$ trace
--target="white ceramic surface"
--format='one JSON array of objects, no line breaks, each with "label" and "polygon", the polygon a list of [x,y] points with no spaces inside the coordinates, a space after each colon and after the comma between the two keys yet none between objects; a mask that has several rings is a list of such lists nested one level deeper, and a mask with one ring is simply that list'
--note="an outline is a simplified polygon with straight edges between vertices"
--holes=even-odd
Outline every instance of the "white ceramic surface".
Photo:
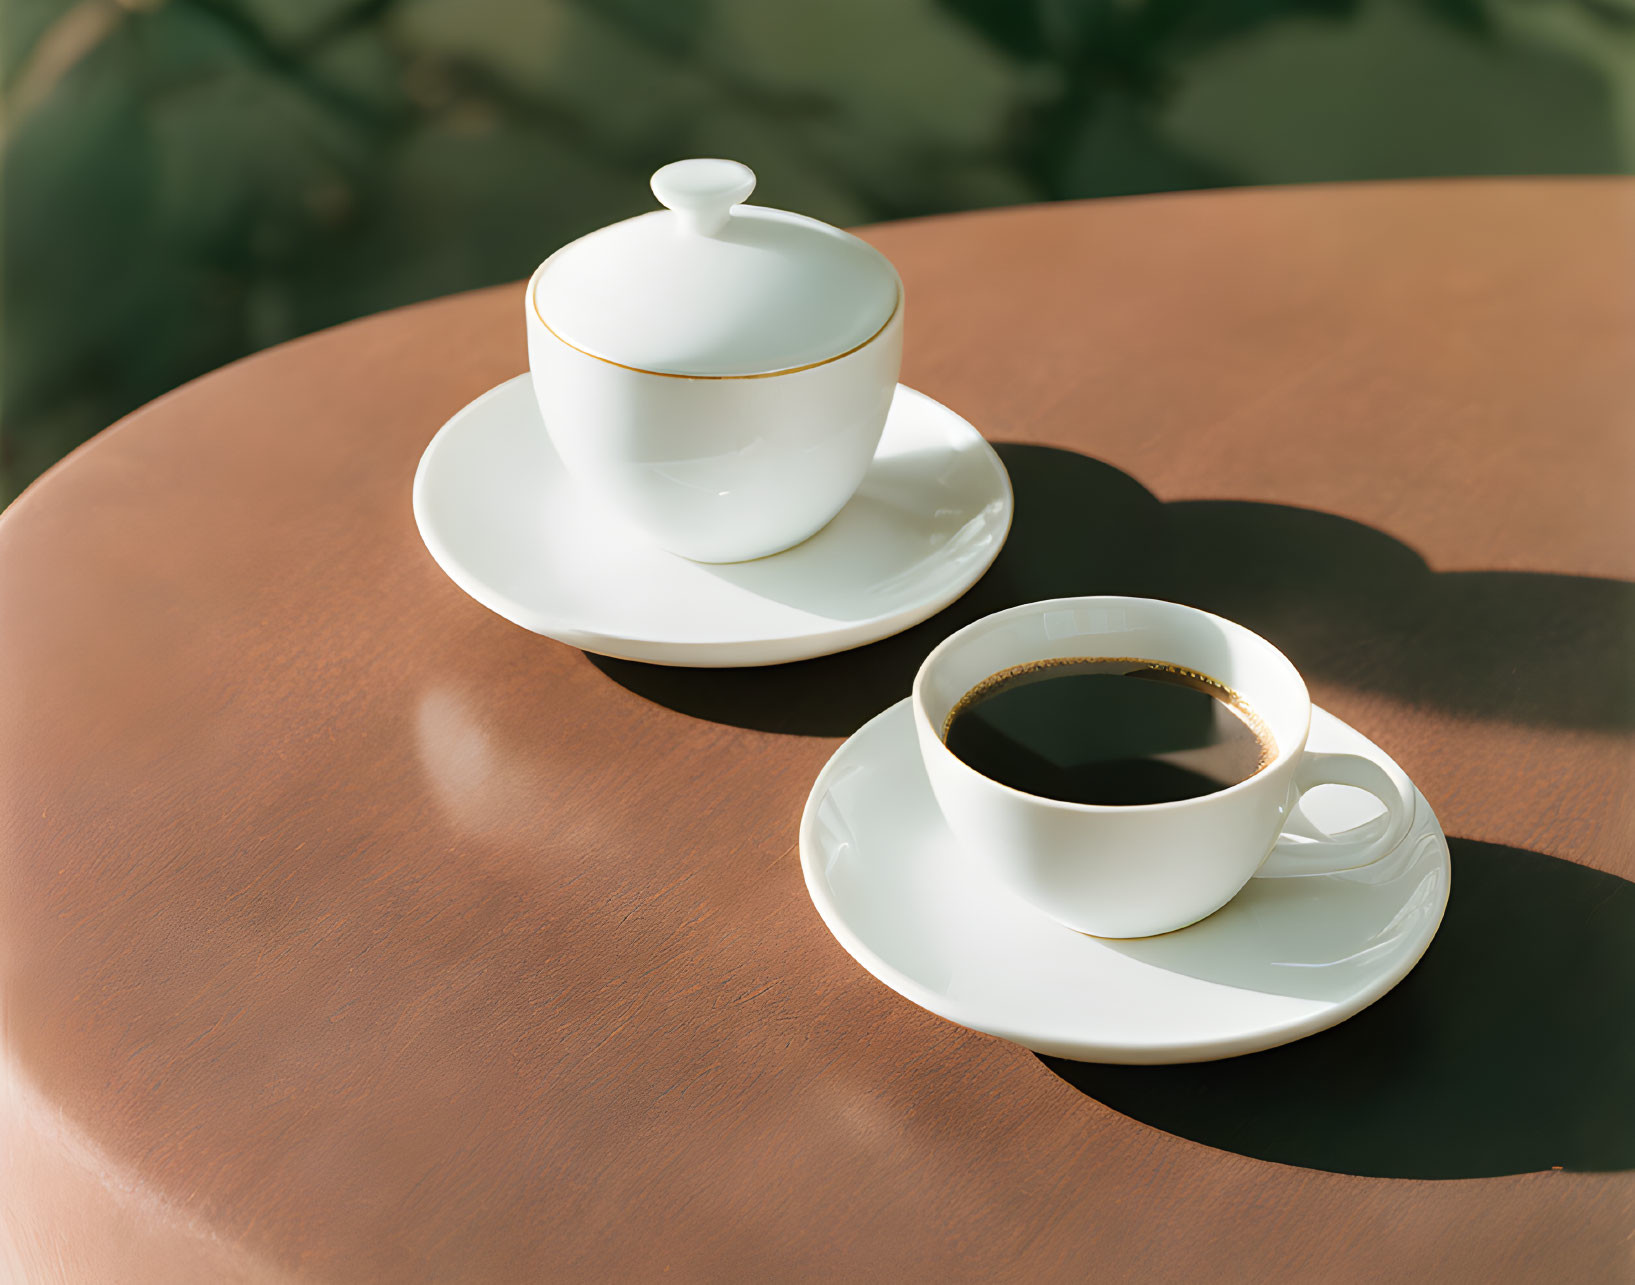
[{"label": "white ceramic surface", "polygon": [[601,228],[555,251],[540,267],[532,287],[540,320],[563,341],[586,352],[638,370],[704,377],[744,376],[784,370],[834,357],[863,343],[879,331],[898,305],[899,281],[888,260],[866,242],[840,229],[794,212],[743,204],[756,180],[747,166],[727,160],[693,159],[667,165],[652,176],[653,193],[668,207]]},{"label": "white ceramic surface", "polygon": [[580,484],[666,549],[705,563],[756,559],[796,544],[826,524],[853,495],[873,457],[900,369],[903,333],[902,286],[889,261],[857,237],[804,216],[739,203],[753,186],[754,174],[735,162],[699,158],[667,166],[653,176],[654,190],[669,207],[604,228],[556,251],[535,273],[524,298],[530,367],[542,418],[563,464]]},{"label": "white ceramic surface", "polygon": [[[1385,858],[1363,869],[1299,879],[1256,880],[1218,913],[1181,931],[1133,940],[1097,939],[1050,920],[1004,890],[982,864],[963,859],[932,796],[919,754],[910,701],[905,698],[858,731],[831,758],[812,789],[800,827],[800,852],[807,888],[826,925],[845,949],[873,975],[914,1003],[951,1021],[1010,1040],[1042,1053],[1092,1062],[1161,1063],[1209,1060],[1270,1048],[1333,1026],[1380,998],[1413,968],[1437,931],[1449,894],[1451,869],[1447,844],[1429,804],[1415,792],[1415,817],[1408,834]],[[1357,840],[1375,837],[1385,821],[1377,802],[1358,790],[1327,786],[1304,797],[1288,828],[1307,837],[1349,830]],[[1396,765],[1362,736],[1322,709],[1314,709],[1309,743],[1319,751],[1361,754],[1392,773]]]},{"label": "white ceramic surface", "polygon": [[414,512],[423,540],[442,569],[478,602],[521,626],[592,652],[661,664],[708,667],[771,664],[837,652],[900,632],[951,603],[975,583],[996,557],[1010,528],[1013,502],[1008,478],[993,448],[963,419],[924,394],[898,387],[881,445],[856,496],[826,528],[794,549],[753,562],[708,567],[664,552],[576,487],[564,471],[541,427],[526,375],[498,386],[460,411],[435,436],[422,457],[414,483]]},{"label": "white ceramic surface", "polygon": [[[1040,911],[1073,929],[1104,937],[1131,938],[1169,932],[1195,922],[1226,904],[1253,876],[1296,877],[1366,866],[1397,846],[1413,818],[1413,788],[1400,770],[1357,755],[1306,751],[1312,704],[1301,676],[1277,648],[1242,626],[1192,607],[1146,598],[1101,596],[1057,599],[1021,605],[983,618],[948,636],[922,663],[912,693],[917,737],[933,793],[958,840],[1003,884]],[[1046,659],[1131,658],[1168,663],[1203,674],[1242,696],[1276,739],[1276,755],[1254,775],[1221,791],[1181,801],[1129,806],[1105,806],[1057,801],[1017,791],[977,772],[951,753],[941,736],[954,704],[981,681],[1014,666]],[[1304,790],[1337,783],[1370,791],[1386,806],[1390,822],[1380,833],[1317,844],[1279,842],[1283,824]]]}]

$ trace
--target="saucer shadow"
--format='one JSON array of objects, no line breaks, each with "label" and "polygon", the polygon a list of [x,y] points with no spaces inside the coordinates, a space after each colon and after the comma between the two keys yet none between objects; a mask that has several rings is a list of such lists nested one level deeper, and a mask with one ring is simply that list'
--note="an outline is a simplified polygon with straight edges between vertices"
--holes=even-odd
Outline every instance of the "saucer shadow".
[{"label": "saucer shadow", "polygon": [[1038,446],[999,444],[995,446],[1010,475],[1016,504],[1007,543],[982,579],[954,604],[917,626],[880,642],[827,657],[773,666],[739,669],[680,669],[589,655],[590,661],[613,681],[659,704],[707,720],[765,731],[820,736],[846,736],[908,692],[921,661],[944,637],[984,615],[1031,600],[1088,593],[1144,593],[1150,578],[1143,566],[1124,565],[1123,549],[1146,549],[1163,535],[1163,505],[1130,476],[1090,458]]},{"label": "saucer shadow", "polygon": [[1240,621],[1278,644],[1309,677],[1462,713],[1525,724],[1605,728],[1635,728],[1635,585],[1616,580],[1517,572],[1434,572],[1416,551],[1382,531],[1329,513],[1244,501],[1161,502],[1128,474],[1090,457],[1056,448],[1007,442],[996,447],[1012,479],[1016,513],[1008,542],[985,577],[959,601],[924,623],[893,638],[834,656],[770,667],[731,670],[679,669],[591,656],[607,677],[644,697],[695,717],[758,730],[843,737],[908,692],[920,661],[946,635],[983,615],[1030,600],[1084,594],[1130,594],[1190,603]]},{"label": "saucer shadow", "polygon": [[1280,1048],[1219,1062],[1157,1067],[1114,1066],[1039,1059],[1068,1084],[1132,1119],[1206,1145],[1262,1160],[1362,1176],[1427,1179],[1472,1178],[1545,1170],[1612,1171],[1635,1167],[1635,882],[1534,852],[1453,838],[1454,891],[1439,933],[1415,970],[1390,994],[1339,1027]]}]

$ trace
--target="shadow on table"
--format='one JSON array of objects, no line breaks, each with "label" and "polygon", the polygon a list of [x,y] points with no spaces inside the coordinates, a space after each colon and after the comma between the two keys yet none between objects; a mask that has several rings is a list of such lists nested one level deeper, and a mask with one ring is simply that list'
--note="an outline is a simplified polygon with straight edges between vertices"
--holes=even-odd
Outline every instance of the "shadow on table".
[{"label": "shadow on table", "polygon": [[[683,670],[591,657],[614,682],[665,706],[711,721],[785,733],[843,736],[907,693],[920,660],[943,638],[972,619],[1027,600],[1078,594],[1135,594],[1191,603],[1240,621],[1274,641],[1311,678],[1465,714],[1524,724],[1617,730],[1635,726],[1635,584],[1596,578],[1494,571],[1434,572],[1413,549],[1378,529],[1322,512],[1234,500],[1162,503],[1130,476],[1095,459],[1053,447],[999,445],[1016,493],[1016,517],[1007,545],[985,578],[949,610],[896,637],[834,657],[752,670]],[[1635,883],[1530,851],[1454,839],[1455,890],[1439,935],[1418,968],[1384,1000],[1334,1030],[1265,1054],[1187,1067],[1111,1067],[1045,1059],[1056,1074],[1113,1109],[1174,1134],[1257,1158],[1353,1174],[1413,1178],[1475,1177],[1544,1169],[1617,1170],[1635,1167]]]},{"label": "shadow on table", "polygon": [[972,619],[1021,602],[1077,594],[1132,594],[1192,603],[1240,621],[1280,646],[1309,677],[1456,711],[1526,724],[1611,728],[1635,727],[1635,587],[1623,581],[1521,572],[1433,572],[1413,549],[1377,529],[1323,512],[1242,501],[1161,502],[1129,475],[1089,457],[1056,448],[1006,443],[998,447],[1016,490],[1016,516],[1008,543],[984,579],[953,606],[904,634],[840,655],[779,666],[732,670],[690,670],[590,657],[611,680],[657,703],[711,721],[784,733],[841,737],[908,692],[918,664],[937,642]]},{"label": "shadow on table", "polygon": [[1358,1016],[1329,1031],[1268,1052],[1217,1062],[1167,1067],[1108,1066],[1040,1059],[1068,1083],[1123,1115],[1185,1138],[1257,1159],[1364,1176],[1430,1179],[1480,1177],[1552,1169],[1600,1172],[1635,1168],[1635,883],[1531,851],[1453,839],[1454,889],[1442,927],[1423,960],[1399,987]]}]

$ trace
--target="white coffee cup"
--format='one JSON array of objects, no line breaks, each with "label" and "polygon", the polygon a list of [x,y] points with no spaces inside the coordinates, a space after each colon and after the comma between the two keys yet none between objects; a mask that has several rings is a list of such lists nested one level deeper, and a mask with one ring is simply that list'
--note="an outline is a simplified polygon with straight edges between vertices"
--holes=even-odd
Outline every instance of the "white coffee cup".
[{"label": "white coffee cup", "polygon": [[[1208,916],[1231,900],[1252,877],[1290,877],[1359,868],[1381,859],[1399,844],[1412,822],[1414,792],[1405,774],[1357,755],[1306,751],[1312,705],[1301,674],[1274,646],[1241,625],[1187,606],[1144,598],[1081,596],[1025,604],[981,619],[948,637],[925,659],[914,682],[912,703],[921,753],[936,800],[959,846],[1007,888],[1046,915],[1083,933],[1118,938],[1147,936],[1179,929]],[[1106,807],[1059,801],[1018,791],[979,773],[953,754],[944,742],[945,723],[958,701],[983,680],[1019,664],[1076,657],[1145,659],[1183,667],[1216,679],[1255,711],[1275,742],[1275,757],[1251,777],[1213,793],[1175,802]],[[1361,836],[1289,840],[1281,832],[1301,793],[1324,783],[1358,787],[1378,797],[1388,812],[1385,830],[1369,826]]]}]

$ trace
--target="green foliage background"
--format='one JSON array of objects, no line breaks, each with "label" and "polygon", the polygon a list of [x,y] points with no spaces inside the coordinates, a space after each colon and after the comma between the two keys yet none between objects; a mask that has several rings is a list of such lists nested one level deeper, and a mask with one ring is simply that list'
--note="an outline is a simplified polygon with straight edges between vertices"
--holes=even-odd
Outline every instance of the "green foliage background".
[{"label": "green foliage background", "polygon": [[757,198],[845,224],[1005,203],[1219,185],[1486,173],[1635,171],[1635,0],[235,0],[4,0],[0,70],[4,96],[0,503],[68,449],[142,401],[243,353],[356,315],[451,291],[525,276],[550,249],[592,227],[648,208],[647,173],[678,155],[717,154],[745,159],[761,176]]}]

